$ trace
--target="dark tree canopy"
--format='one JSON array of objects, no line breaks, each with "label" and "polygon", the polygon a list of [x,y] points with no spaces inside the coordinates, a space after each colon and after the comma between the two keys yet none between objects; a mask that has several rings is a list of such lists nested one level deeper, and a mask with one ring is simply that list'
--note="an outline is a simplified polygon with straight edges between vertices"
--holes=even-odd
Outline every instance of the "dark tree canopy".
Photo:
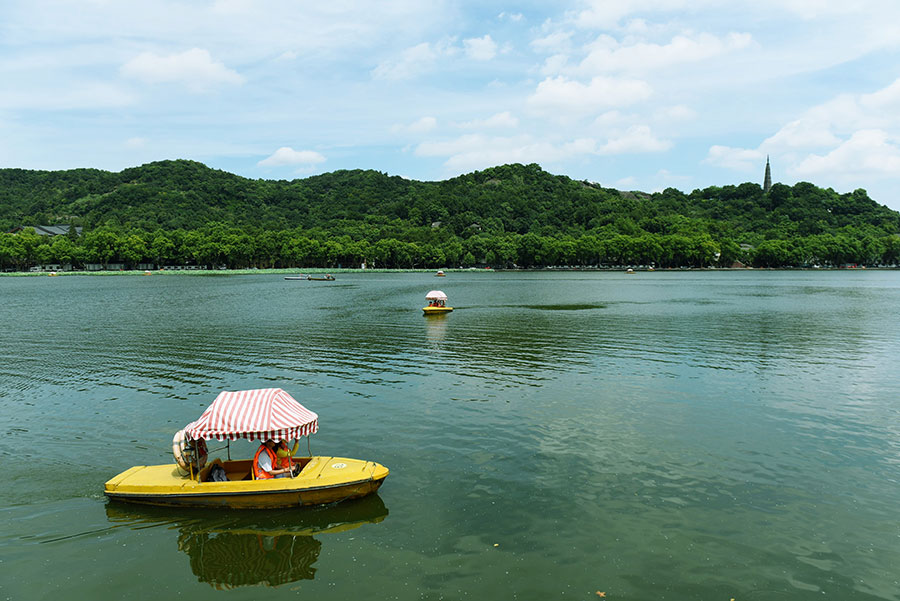
[{"label": "dark tree canopy", "polygon": [[115,173],[92,169],[49,172],[0,168],[0,233],[25,225],[82,225],[84,235],[61,241],[6,234],[0,242],[0,267],[17,268],[48,262],[110,262],[163,264],[176,261],[237,266],[349,266],[365,260],[395,267],[426,267],[468,264],[503,266],[646,264],[681,266],[728,265],[737,260],[762,266],[896,262],[900,214],[871,200],[862,188],[845,195],[804,182],[791,186],[776,183],[767,195],[755,182],[684,192],[671,188],[652,194],[620,191],[547,173],[538,165],[502,165],[439,182],[413,181],[371,170],[343,170],[296,180],[252,180],[185,160],[156,162]]}]

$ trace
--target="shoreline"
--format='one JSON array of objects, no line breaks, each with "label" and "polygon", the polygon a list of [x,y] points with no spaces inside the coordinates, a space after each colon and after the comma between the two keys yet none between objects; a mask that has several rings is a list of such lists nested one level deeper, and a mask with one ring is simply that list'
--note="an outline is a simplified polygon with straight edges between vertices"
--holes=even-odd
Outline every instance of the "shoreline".
[{"label": "shoreline", "polygon": [[[157,270],[75,271],[0,272],[0,277],[29,277],[100,276],[104,277],[127,276],[201,276],[206,277],[263,274],[270,275],[303,275],[381,273],[435,273],[436,269],[419,269],[337,268],[329,270],[318,268],[306,270],[279,268],[269,269],[236,269],[232,270],[188,269],[161,269]],[[655,268],[651,270],[646,268],[608,267],[560,268],[561,267],[508,269],[500,268],[443,268],[444,273],[475,273],[498,272],[508,273],[525,272],[613,272],[628,273],[628,269],[632,269],[633,273],[676,272],[704,272],[799,271],[817,272],[828,271],[849,272],[870,271],[890,271],[900,269],[897,265],[881,267],[823,267],[819,268],[795,267],[762,268],[742,267],[703,267]]]}]

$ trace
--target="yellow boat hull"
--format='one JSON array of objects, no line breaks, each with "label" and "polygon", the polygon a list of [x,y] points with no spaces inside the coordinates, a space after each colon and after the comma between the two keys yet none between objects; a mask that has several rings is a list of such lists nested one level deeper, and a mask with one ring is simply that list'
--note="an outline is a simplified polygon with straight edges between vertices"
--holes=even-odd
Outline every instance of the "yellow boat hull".
[{"label": "yellow boat hull", "polygon": [[453,307],[423,307],[423,311],[425,315],[434,314],[440,314],[447,313],[453,311]]},{"label": "yellow boat hull", "polygon": [[224,482],[205,481],[212,464],[200,472],[200,479],[191,479],[183,475],[175,465],[135,466],[106,482],[104,493],[111,499],[142,504],[172,506],[245,508],[280,508],[320,505],[366,496],[377,491],[390,471],[376,462],[345,458],[317,456],[309,458],[296,458],[303,468],[297,477],[259,480],[250,479],[250,460],[219,462],[224,468],[229,480]]}]

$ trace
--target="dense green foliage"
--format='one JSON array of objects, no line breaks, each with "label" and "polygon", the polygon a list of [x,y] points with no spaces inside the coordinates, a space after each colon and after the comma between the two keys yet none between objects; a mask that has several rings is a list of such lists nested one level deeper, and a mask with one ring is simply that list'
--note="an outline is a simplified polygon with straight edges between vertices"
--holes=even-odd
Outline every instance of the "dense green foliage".
[{"label": "dense green foliage", "polygon": [[0,267],[21,269],[37,264],[190,264],[269,267],[356,266],[363,262],[380,267],[513,266],[654,264],[661,267],[730,265],[736,261],[763,266],[858,263],[895,265],[900,257],[900,214],[872,201],[862,189],[844,195],[803,182],[792,186],[776,184],[767,195],[754,183],[683,192],[670,188],[655,194],[622,192],[544,172],[538,165],[505,165],[439,182],[418,182],[373,171],[340,171],[292,181],[252,180],[183,160],[153,163],[115,173],[89,169],[56,172],[0,169],[0,232],[19,226],[65,224],[84,226],[83,235],[45,238],[26,230],[16,234],[0,234]]}]

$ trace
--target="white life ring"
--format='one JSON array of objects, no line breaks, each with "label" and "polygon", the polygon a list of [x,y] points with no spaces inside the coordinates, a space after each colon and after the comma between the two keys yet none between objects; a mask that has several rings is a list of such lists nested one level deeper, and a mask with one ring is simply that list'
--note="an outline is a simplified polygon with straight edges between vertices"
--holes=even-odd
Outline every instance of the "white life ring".
[{"label": "white life ring", "polygon": [[[186,439],[184,430],[180,430],[174,435],[172,449],[175,460],[178,466],[185,471],[190,471],[192,466],[198,470],[205,466],[208,455],[206,444],[204,440],[190,441]],[[195,457],[195,450],[199,453],[199,457]]]}]

